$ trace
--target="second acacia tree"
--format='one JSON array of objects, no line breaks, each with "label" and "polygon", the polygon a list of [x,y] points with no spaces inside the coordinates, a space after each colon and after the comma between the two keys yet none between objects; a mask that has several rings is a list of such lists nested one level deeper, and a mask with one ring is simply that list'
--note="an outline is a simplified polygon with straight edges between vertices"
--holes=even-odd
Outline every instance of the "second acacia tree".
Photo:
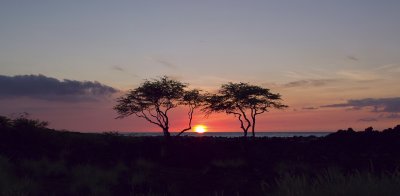
[{"label": "second acacia tree", "polygon": [[132,115],[143,118],[149,122],[156,125],[162,129],[164,136],[169,137],[170,120],[169,115],[170,110],[184,104],[189,107],[188,118],[189,118],[188,127],[182,130],[179,135],[184,132],[190,130],[194,111],[200,106],[203,100],[200,91],[195,89],[193,90],[186,90],[187,84],[181,82],[165,76],[158,79],[152,80],[147,80],[138,87],[130,91],[125,95],[121,97],[117,100],[117,104],[114,108],[118,114],[118,118],[123,118]]},{"label": "second acacia tree", "polygon": [[263,113],[268,112],[270,108],[274,108],[281,109],[287,107],[287,106],[281,103],[281,95],[279,94],[271,93],[269,89],[254,85],[251,85],[247,83],[226,83],[228,84],[223,84],[217,93],[208,95],[206,99],[206,106],[202,109],[208,114],[215,112],[224,112],[228,114],[232,114],[237,117],[240,122],[241,128],[244,132],[244,136],[246,137],[250,128],[252,132],[252,136],[255,137],[256,116]]}]

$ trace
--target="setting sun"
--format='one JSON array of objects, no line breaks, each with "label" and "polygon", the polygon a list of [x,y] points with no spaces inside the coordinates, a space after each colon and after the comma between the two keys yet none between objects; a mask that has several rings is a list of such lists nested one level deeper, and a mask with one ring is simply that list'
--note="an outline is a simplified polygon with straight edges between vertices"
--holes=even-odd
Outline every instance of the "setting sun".
[{"label": "setting sun", "polygon": [[207,127],[203,125],[196,125],[194,129],[195,132],[198,133],[203,133],[207,131]]}]

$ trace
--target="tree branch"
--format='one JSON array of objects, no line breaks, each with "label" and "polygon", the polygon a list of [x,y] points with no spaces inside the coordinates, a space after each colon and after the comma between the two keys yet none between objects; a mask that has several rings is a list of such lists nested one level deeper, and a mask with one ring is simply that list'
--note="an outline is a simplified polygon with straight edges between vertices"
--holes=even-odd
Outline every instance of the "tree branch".
[{"label": "tree branch", "polygon": [[152,113],[150,109],[147,109],[147,111],[151,116],[157,120],[159,124],[163,124],[162,123],[158,114],[157,115],[157,116]]},{"label": "tree branch", "polygon": [[247,123],[247,126],[245,130],[246,130],[246,133],[247,131],[251,125],[251,123],[249,119],[248,120],[247,116],[245,112],[240,105],[236,103],[236,104],[238,108],[241,112],[243,115],[243,116]]},{"label": "tree branch", "polygon": [[151,123],[157,125],[162,128],[164,128],[164,127],[163,125],[152,120],[143,112],[145,111],[141,111],[142,114],[141,115],[137,113],[133,113],[138,117],[140,117],[145,119]]},{"label": "tree branch", "polygon": [[254,115],[254,116],[267,112],[267,110],[262,110],[259,112],[256,111]]},{"label": "tree branch", "polygon": [[192,126],[191,128],[191,125],[193,117],[193,113],[194,113],[195,106],[189,106],[190,108],[188,113],[189,121],[188,128],[183,129],[180,133],[177,134],[177,136],[179,136],[183,133],[189,130],[191,130]]},{"label": "tree branch", "polygon": [[238,116],[239,122],[240,120],[242,130],[245,132],[247,131],[244,126],[244,123],[241,117],[242,115],[242,114],[235,112],[226,112],[229,114],[235,114],[233,115]]}]

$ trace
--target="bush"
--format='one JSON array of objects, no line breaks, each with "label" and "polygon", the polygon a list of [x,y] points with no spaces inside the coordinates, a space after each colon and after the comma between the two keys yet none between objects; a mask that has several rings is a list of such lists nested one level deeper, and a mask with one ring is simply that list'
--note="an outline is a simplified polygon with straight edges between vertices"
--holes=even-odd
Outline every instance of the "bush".
[{"label": "bush", "polygon": [[18,117],[13,119],[5,116],[0,116],[0,129],[4,130],[7,129],[18,129],[18,130],[22,129],[26,130],[27,129],[31,130],[34,129],[46,129],[49,124],[48,122],[39,120],[37,119],[32,119],[28,118],[28,114],[22,114]]},{"label": "bush", "polygon": [[4,116],[0,116],[0,129],[3,128],[10,128],[12,125],[12,120],[9,118]]},{"label": "bush", "polygon": [[29,119],[25,117],[21,117],[14,119],[12,122],[13,127],[17,129],[42,129],[46,128],[49,124],[49,123],[45,121],[41,121],[36,119]]}]

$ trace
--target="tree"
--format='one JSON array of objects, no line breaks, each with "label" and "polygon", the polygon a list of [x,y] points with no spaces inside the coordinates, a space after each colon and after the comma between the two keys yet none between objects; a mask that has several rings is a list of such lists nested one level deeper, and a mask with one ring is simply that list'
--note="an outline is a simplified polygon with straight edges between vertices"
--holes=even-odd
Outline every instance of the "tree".
[{"label": "tree", "polygon": [[222,85],[217,94],[209,94],[205,101],[206,105],[203,109],[206,113],[208,115],[214,112],[224,112],[227,114],[232,114],[237,117],[240,123],[241,128],[244,133],[245,138],[250,127],[252,132],[252,136],[255,137],[256,116],[264,113],[269,111],[268,108],[273,108],[280,109],[288,107],[280,102],[281,98],[280,94],[271,93],[269,89],[254,85],[251,85],[247,83],[234,83],[230,82],[230,83]]},{"label": "tree", "polygon": [[138,117],[143,118],[149,122],[156,125],[162,129],[164,136],[168,137],[170,136],[169,127],[170,129],[169,111],[181,105],[189,106],[189,110],[188,114],[189,120],[189,126],[183,130],[178,135],[186,131],[191,129],[191,125],[193,114],[195,109],[200,106],[202,100],[201,95],[199,90],[186,90],[187,84],[172,79],[166,76],[161,77],[161,78],[153,80],[147,80],[138,87],[130,91],[125,95],[121,97],[117,100],[117,104],[114,108],[118,114],[118,118],[123,118],[131,115],[135,115]]}]

